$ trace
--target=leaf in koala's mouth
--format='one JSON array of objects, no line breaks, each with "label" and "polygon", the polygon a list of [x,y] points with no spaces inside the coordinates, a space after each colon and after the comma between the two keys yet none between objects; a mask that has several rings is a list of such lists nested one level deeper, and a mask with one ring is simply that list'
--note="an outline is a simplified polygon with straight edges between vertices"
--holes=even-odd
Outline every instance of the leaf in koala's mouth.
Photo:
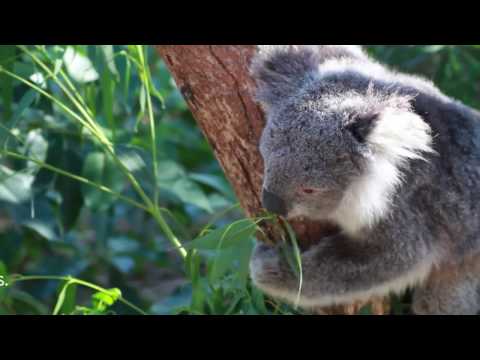
[{"label": "leaf in koala's mouth", "polygon": [[287,244],[284,240],[281,244],[282,249],[285,257],[292,271],[298,279],[298,290],[297,295],[294,306],[298,308],[299,303],[302,289],[303,281],[303,275],[301,253],[300,248],[298,244],[295,232],[291,226],[287,221],[283,220],[282,222],[284,227],[287,231],[287,235],[289,240],[291,244]]}]

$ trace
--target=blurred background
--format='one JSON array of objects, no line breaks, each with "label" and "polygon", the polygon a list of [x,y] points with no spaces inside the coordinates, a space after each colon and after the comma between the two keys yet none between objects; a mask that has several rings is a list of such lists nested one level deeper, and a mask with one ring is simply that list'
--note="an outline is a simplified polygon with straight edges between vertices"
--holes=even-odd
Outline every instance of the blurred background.
[{"label": "blurred background", "polygon": [[[254,241],[255,222],[245,218],[229,185],[164,65],[152,46],[0,46],[0,274],[9,286],[0,286],[0,314],[178,314],[294,314],[300,311],[265,297],[251,286],[248,277],[248,260]],[[463,46],[431,45],[399,46],[380,45],[365,47],[372,56],[398,70],[425,75],[448,95],[480,110],[480,45]],[[409,313],[408,295],[392,299],[392,312],[397,314]],[[185,245],[186,252],[179,251],[178,243]]]}]

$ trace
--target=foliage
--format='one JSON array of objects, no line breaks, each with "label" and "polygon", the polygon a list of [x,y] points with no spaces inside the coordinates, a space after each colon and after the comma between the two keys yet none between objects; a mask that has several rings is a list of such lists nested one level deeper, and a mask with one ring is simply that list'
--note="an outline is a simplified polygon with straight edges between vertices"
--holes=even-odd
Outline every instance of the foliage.
[{"label": "foliage", "polygon": [[[248,264],[258,223],[268,218],[246,219],[208,144],[202,136],[162,61],[151,47],[135,46],[0,46],[0,276],[5,276],[9,286],[0,288],[0,314],[179,314],[296,314],[295,309],[265,297],[251,285],[248,276]],[[446,93],[479,108],[480,46],[426,46],[368,46],[369,51],[375,56],[404,71],[424,73],[435,81]],[[393,298],[394,313],[408,312],[408,298]],[[299,249],[292,258],[294,268]]]}]

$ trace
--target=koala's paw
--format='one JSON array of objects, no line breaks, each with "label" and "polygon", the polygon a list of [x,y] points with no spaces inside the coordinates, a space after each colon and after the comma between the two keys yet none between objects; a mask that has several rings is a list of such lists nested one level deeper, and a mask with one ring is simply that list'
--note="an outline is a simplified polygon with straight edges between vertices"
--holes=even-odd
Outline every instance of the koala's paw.
[{"label": "koala's paw", "polygon": [[283,259],[281,255],[280,250],[276,247],[265,245],[261,243],[257,243],[252,255],[250,263],[250,273],[254,284],[263,289],[268,291],[268,289],[277,290],[282,290],[289,284],[291,276],[288,266]]}]

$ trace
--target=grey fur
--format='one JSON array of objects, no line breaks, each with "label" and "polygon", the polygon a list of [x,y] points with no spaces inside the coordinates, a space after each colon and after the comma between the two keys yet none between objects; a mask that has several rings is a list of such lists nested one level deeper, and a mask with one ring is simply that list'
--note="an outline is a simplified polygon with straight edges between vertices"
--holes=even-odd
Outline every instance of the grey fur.
[{"label": "grey fur", "polygon": [[[265,163],[264,188],[287,204],[288,218],[299,216],[336,221],[345,231],[323,240],[302,253],[303,283],[299,304],[305,308],[345,303],[391,292],[399,292],[410,286],[418,287],[414,310],[419,313],[475,313],[480,310],[479,267],[460,267],[466,257],[476,257],[480,248],[480,113],[444,95],[430,82],[421,78],[397,73],[367,57],[359,47],[328,45],[272,45],[262,46],[252,65],[252,72],[258,83],[258,98],[267,112],[267,124],[259,146]],[[277,249],[258,244],[250,261],[253,282],[270,295],[293,302],[298,291],[298,281]],[[464,274],[455,282],[430,281],[433,273],[448,263]],[[359,214],[358,219],[346,219],[344,214]],[[364,189],[369,194],[356,194],[354,189]],[[348,209],[362,209],[364,201],[366,214]],[[378,191],[367,182],[379,183]],[[403,120],[411,122],[411,126],[401,125]]]}]

